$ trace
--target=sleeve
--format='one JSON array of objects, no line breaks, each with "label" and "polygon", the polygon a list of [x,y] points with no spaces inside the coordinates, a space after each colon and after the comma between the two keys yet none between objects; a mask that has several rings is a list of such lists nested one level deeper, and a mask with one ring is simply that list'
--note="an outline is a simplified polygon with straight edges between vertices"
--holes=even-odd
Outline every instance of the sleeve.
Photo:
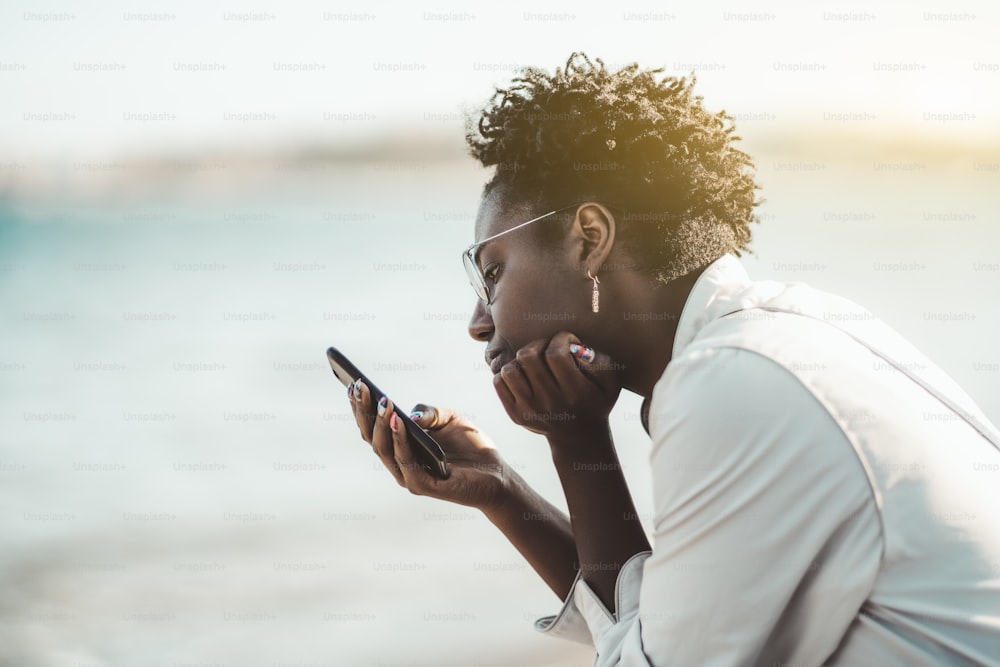
[{"label": "sleeve", "polygon": [[650,408],[654,510],[654,549],[634,556],[619,573],[613,612],[607,609],[579,577],[558,616],[540,620],[535,626],[548,634],[592,642],[598,654],[595,665],[660,666],[676,665],[823,664],[835,651],[872,590],[882,555],[882,530],[869,481],[850,441],[820,402],[788,369],[752,351],[727,348],[702,351],[673,360],[654,390]]}]

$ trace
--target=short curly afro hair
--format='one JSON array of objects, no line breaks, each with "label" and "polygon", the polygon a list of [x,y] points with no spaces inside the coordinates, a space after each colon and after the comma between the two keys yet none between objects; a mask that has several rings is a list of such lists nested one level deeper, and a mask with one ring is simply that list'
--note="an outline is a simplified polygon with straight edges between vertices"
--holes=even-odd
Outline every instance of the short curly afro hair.
[{"label": "short curly afro hair", "polygon": [[523,68],[507,89],[498,89],[482,111],[466,120],[466,139],[471,155],[486,167],[496,167],[484,190],[484,196],[498,186],[533,210],[555,208],[590,199],[606,205],[619,220],[618,238],[641,269],[661,284],[705,265],[730,251],[738,256],[750,248],[751,223],[758,222],[754,164],[748,155],[732,145],[740,138],[734,134],[733,118],[723,111],[713,114],[703,109],[701,97],[693,94],[694,78],[659,77],[663,69],[642,70],[634,63],[610,73],[600,59],[592,61],[583,53],[574,53],[554,75],[533,67]]}]

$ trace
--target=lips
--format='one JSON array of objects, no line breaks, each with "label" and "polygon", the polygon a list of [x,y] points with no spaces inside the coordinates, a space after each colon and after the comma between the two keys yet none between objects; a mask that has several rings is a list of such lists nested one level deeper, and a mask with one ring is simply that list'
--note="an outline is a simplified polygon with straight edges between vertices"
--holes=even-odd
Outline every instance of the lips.
[{"label": "lips", "polygon": [[503,365],[503,362],[501,358],[501,354],[499,350],[487,350],[484,356],[485,361],[494,375],[498,374]]}]

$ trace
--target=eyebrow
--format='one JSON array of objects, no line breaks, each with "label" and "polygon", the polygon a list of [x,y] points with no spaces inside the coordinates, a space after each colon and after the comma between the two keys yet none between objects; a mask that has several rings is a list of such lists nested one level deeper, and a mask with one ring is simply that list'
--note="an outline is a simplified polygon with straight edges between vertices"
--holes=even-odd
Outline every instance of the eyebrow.
[{"label": "eyebrow", "polygon": [[495,255],[489,250],[496,247],[498,243],[503,243],[506,239],[502,237],[491,239],[485,244],[478,247],[475,256],[476,261],[480,263],[480,267],[482,267],[482,259],[487,256],[492,257]]},{"label": "eyebrow", "polygon": [[484,263],[488,261],[489,249],[489,244],[486,246],[482,246],[478,248],[475,257],[476,262],[477,262],[482,270]]}]

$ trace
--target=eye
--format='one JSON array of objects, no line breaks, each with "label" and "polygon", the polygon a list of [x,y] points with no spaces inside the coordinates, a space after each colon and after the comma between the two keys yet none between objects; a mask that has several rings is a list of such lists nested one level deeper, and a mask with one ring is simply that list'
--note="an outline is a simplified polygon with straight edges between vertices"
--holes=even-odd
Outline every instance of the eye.
[{"label": "eye", "polygon": [[501,269],[501,264],[492,264],[485,268],[483,272],[484,280],[489,284],[496,285]]}]

